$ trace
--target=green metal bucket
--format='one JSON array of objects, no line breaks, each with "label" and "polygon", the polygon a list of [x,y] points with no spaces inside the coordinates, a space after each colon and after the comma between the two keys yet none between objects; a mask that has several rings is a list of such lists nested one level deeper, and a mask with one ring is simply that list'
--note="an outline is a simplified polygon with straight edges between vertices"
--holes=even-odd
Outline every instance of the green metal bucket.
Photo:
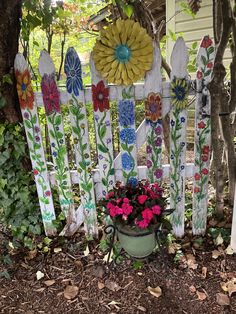
[{"label": "green metal bucket", "polygon": [[153,251],[157,244],[154,230],[150,231],[144,230],[137,231],[132,229],[127,226],[117,226],[117,234],[122,248],[131,256],[137,258],[144,258],[150,255]]}]

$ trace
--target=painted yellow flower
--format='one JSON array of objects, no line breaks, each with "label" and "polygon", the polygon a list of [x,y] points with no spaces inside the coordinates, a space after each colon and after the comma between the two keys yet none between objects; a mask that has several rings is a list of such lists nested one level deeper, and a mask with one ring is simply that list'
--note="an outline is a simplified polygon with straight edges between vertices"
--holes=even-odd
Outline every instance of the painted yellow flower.
[{"label": "painted yellow flower", "polygon": [[171,89],[170,94],[172,98],[172,104],[178,109],[185,109],[188,105],[188,94],[189,86],[187,81],[184,77],[183,79],[174,77],[171,83]]},{"label": "painted yellow flower", "polygon": [[33,90],[31,84],[30,74],[28,70],[26,70],[22,73],[17,70],[16,69],[15,75],[17,83],[17,91],[20,104],[20,107],[23,109],[27,108],[32,109],[33,109],[34,101],[34,95]]},{"label": "painted yellow flower", "polygon": [[151,69],[153,58],[153,50],[152,39],[147,33],[145,29],[141,27],[139,23],[129,19],[124,20],[118,19],[114,24],[110,25],[100,33],[100,38],[97,40],[93,50],[93,57],[96,69],[109,83],[113,83],[119,85],[129,85],[143,78],[145,74],[145,72]]}]

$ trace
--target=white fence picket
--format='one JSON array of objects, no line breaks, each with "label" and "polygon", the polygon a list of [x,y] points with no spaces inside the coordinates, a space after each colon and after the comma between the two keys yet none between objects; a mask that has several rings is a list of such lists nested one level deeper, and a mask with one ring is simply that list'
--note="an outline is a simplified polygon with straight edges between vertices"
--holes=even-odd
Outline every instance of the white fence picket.
[{"label": "white fence picket", "polygon": [[195,160],[193,199],[193,234],[204,234],[206,229],[207,214],[209,173],[211,142],[211,100],[210,93],[207,86],[211,80],[214,60],[215,55],[215,51],[212,40],[206,35],[201,42],[200,45],[197,56],[197,65],[198,69],[196,77],[197,77],[197,93],[195,117],[195,144],[194,148]]},{"label": "white fence picket", "polygon": [[155,181],[161,182],[163,174],[162,163],[162,142],[163,138],[162,117],[162,110],[161,89],[162,85],[161,66],[161,56],[159,48],[156,42],[154,42],[154,56],[152,68],[146,75],[144,86],[145,94],[146,98],[145,103],[146,131],[146,139],[147,177],[151,183]]},{"label": "white fence picket", "polygon": [[170,178],[170,207],[175,210],[171,216],[171,220],[174,234],[179,237],[184,236],[184,221],[185,199],[185,168],[186,164],[185,160],[186,152],[186,136],[187,110],[185,108],[188,102],[188,87],[187,76],[188,52],[184,41],[181,37],[177,39],[172,52],[171,59],[172,70],[171,73],[171,92],[172,100],[171,98],[172,107],[170,117],[170,165],[171,169]]},{"label": "white fence picket", "polygon": [[110,110],[109,89],[105,80],[103,80],[96,70],[92,57],[90,59],[90,64],[92,79],[92,97],[94,109],[94,121],[96,133],[96,138],[98,157],[98,163],[100,171],[102,184],[102,193],[101,197],[105,196],[109,190],[113,188],[115,181],[114,172],[115,174],[114,165],[113,145],[112,141],[111,120]]},{"label": "white fence picket", "polygon": [[53,162],[56,173],[57,185],[58,188],[60,205],[68,221],[75,222],[75,214],[73,201],[71,184],[67,152],[65,141],[64,131],[61,111],[60,106],[60,95],[55,80],[55,67],[50,56],[46,51],[42,51],[40,56],[39,65],[39,72],[42,79],[41,86],[45,109],[50,141],[51,145]]},{"label": "white fence picket", "polygon": [[49,236],[56,234],[56,229],[53,225],[53,220],[56,220],[51,190],[48,175],[42,140],[40,129],[38,113],[37,108],[34,102],[34,97],[29,70],[26,62],[22,54],[17,54],[16,56],[14,65],[17,84],[17,90],[26,134],[32,165],[39,201],[45,233]]},{"label": "white fence picket", "polygon": [[84,228],[88,236],[97,236],[97,222],[96,207],[94,189],[94,185],[92,177],[92,165],[90,153],[90,144],[88,132],[88,126],[85,102],[80,102],[78,98],[79,94],[84,95],[82,84],[81,71],[81,63],[79,57],[74,48],[68,48],[65,60],[65,72],[67,76],[67,91],[71,96],[69,108],[75,151],[75,159],[79,178],[79,182],[81,199],[81,208],[76,210],[82,210],[83,220],[79,220],[81,224],[84,220]]}]

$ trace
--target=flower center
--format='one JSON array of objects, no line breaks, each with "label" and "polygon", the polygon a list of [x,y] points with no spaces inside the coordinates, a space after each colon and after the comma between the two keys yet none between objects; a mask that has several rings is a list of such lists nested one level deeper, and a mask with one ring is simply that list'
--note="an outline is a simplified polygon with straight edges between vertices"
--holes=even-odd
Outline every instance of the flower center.
[{"label": "flower center", "polygon": [[75,75],[75,70],[73,68],[70,72],[70,74],[73,78]]},{"label": "flower center", "polygon": [[175,88],[175,92],[176,98],[180,101],[184,100],[185,96],[186,92],[185,94],[185,89],[183,87],[179,86],[178,86]]},{"label": "flower center", "polygon": [[119,62],[124,63],[128,62],[131,56],[131,52],[130,48],[126,45],[121,44],[119,45],[115,48],[115,54],[116,60],[117,58]]},{"label": "flower center", "polygon": [[100,92],[97,96],[97,99],[101,101],[104,99],[104,95],[101,93]]},{"label": "flower center", "polygon": [[149,109],[151,113],[156,113],[157,107],[155,103],[151,103],[149,106]]},{"label": "flower center", "polygon": [[27,87],[26,84],[22,83],[21,87],[22,91],[25,91]]}]

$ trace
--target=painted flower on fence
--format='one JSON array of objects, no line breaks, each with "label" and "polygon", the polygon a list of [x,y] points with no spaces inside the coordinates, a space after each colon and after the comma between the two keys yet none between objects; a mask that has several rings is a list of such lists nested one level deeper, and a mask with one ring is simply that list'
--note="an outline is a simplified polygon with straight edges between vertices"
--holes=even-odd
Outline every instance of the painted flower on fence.
[{"label": "painted flower on fence", "polygon": [[100,33],[100,38],[97,40],[93,50],[93,57],[96,69],[100,72],[103,77],[107,79],[109,83],[113,83],[119,85],[130,85],[144,77],[146,71],[151,69],[153,58],[153,51],[152,40],[145,29],[141,27],[139,23],[129,19],[124,20],[118,19],[114,24],[110,25]]},{"label": "painted flower on fence", "polygon": [[209,36],[205,36],[202,41],[200,45],[200,47],[206,48],[210,47],[213,43]]},{"label": "painted flower on fence", "polygon": [[53,75],[49,75],[45,74],[42,79],[41,86],[42,90],[43,98],[46,114],[47,116],[54,112],[56,112],[60,113],[60,94],[59,92],[54,78]]},{"label": "painted flower on fence", "polygon": [[126,127],[134,124],[135,120],[134,107],[134,101],[130,100],[120,100],[119,103],[119,122],[121,126]]},{"label": "painted flower on fence", "polygon": [[17,91],[21,108],[24,109],[28,108],[32,110],[33,109],[34,97],[33,88],[32,90],[30,74],[28,70],[28,69],[22,73],[17,70],[16,69],[15,75],[17,83]]},{"label": "painted flower on fence", "polygon": [[105,86],[103,81],[99,81],[97,85],[92,84],[92,96],[94,108],[95,113],[98,109],[101,113],[102,112],[106,109],[110,110],[109,109],[109,89],[106,87]]},{"label": "painted flower on fence", "polygon": [[64,70],[67,76],[66,84],[67,90],[70,93],[74,93],[75,97],[79,95],[79,91],[83,89],[81,74],[81,63],[79,57],[74,48],[68,48],[65,60]]},{"label": "painted flower on fence", "polygon": [[178,109],[183,109],[187,107],[188,103],[188,89],[189,89],[187,81],[185,78],[181,79],[176,77],[174,77],[171,83],[171,90],[172,104]]},{"label": "painted flower on fence", "polygon": [[135,143],[136,138],[136,134],[134,129],[130,128],[125,128],[121,130],[120,134],[120,138],[121,142],[125,143],[130,145]]},{"label": "painted flower on fence", "polygon": [[147,100],[145,102],[146,121],[146,122],[151,124],[153,125],[157,125],[156,124],[161,117],[162,109],[162,104],[160,95],[157,93],[150,93],[148,96]]},{"label": "painted flower on fence", "polygon": [[134,167],[134,161],[132,157],[126,152],[124,153],[123,153],[121,157],[122,167],[124,170],[129,171]]}]

